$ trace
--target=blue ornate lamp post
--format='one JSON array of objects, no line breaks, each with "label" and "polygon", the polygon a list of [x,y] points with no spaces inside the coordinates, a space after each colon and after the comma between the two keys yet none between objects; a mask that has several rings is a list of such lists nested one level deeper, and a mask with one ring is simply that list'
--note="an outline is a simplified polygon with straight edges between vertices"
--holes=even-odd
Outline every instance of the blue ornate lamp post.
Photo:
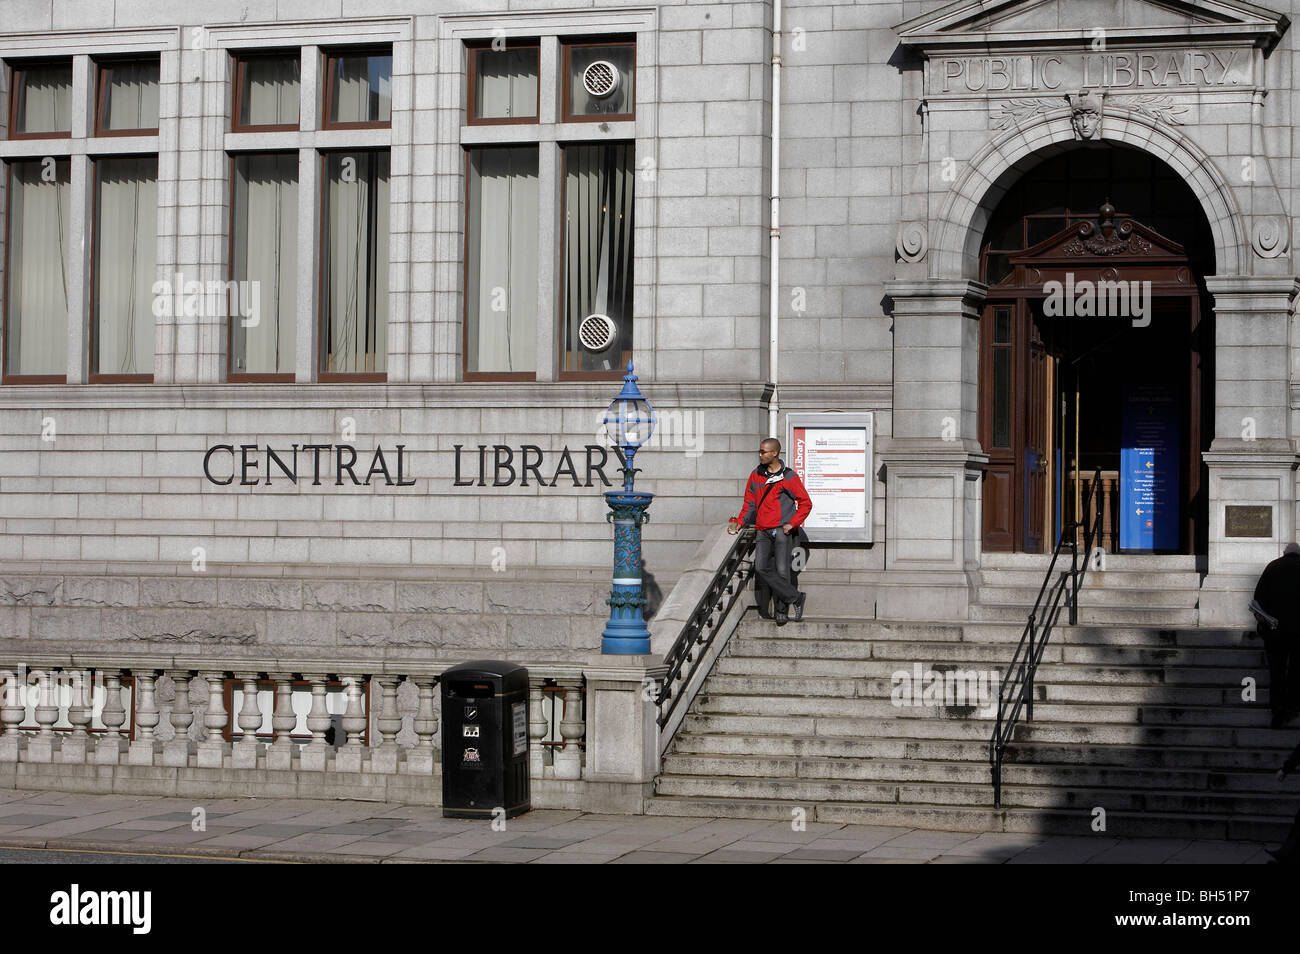
[{"label": "blue ornate lamp post", "polygon": [[610,616],[602,635],[602,654],[637,655],[650,653],[650,635],[643,616],[644,598],[641,573],[641,524],[648,520],[647,509],[654,494],[634,491],[634,454],[649,438],[655,426],[655,411],[639,390],[632,364],[629,360],[622,391],[610,404],[603,418],[606,433],[621,452],[624,460],[622,489],[604,492],[610,511],[606,519],[614,524],[614,564],[611,594],[606,601],[610,607]]}]

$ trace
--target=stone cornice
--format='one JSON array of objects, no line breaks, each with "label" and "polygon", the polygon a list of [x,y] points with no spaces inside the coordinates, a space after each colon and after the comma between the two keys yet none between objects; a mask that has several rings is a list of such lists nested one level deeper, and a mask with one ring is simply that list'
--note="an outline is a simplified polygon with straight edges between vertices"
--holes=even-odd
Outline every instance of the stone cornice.
[{"label": "stone cornice", "polygon": [[[903,45],[922,55],[961,50],[986,52],[1014,48],[1054,48],[1076,46],[1089,38],[1087,26],[1033,30],[995,28],[998,21],[1014,14],[1018,8],[1041,7],[1041,0],[961,0],[901,23],[893,28]],[[1289,17],[1266,8],[1233,0],[1198,0],[1194,2],[1152,3],[1157,9],[1178,11],[1199,22],[1183,24],[1131,25],[1104,25],[1107,45],[1137,44],[1154,45],[1185,44],[1189,42],[1240,41],[1271,50],[1289,26]],[[1050,11],[1045,11],[1044,20],[1050,20]],[[991,21],[993,28],[981,25]]]}]

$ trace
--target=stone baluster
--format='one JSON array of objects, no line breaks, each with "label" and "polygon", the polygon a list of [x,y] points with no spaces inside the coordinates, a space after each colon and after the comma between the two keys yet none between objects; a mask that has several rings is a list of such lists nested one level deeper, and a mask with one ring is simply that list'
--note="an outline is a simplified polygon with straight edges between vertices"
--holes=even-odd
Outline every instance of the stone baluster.
[{"label": "stone baluster", "polygon": [[267,765],[268,769],[288,770],[292,768],[294,749],[291,733],[296,724],[297,718],[292,703],[292,674],[270,674],[275,681],[275,700],[272,721],[274,736],[273,744],[267,749]]},{"label": "stone baluster", "polygon": [[543,690],[543,679],[530,680],[530,713],[529,718],[530,754],[530,778],[539,779],[544,778],[546,747],[542,744],[547,734],[549,726],[543,706],[544,695]]},{"label": "stone baluster", "polygon": [[92,718],[93,694],[93,687],[88,670],[73,670],[68,674],[70,695],[68,713],[68,720],[72,727],[71,733],[62,739],[57,761],[72,764],[86,764],[90,740],[87,730]]},{"label": "stone baluster", "polygon": [[47,669],[34,671],[37,682],[37,704],[35,708],[35,718],[39,728],[36,736],[28,741],[27,762],[52,762],[55,738],[53,727],[58,720],[59,710],[55,694],[54,675],[52,671]]},{"label": "stone baluster", "polygon": [[127,717],[121,698],[121,674],[113,669],[104,672],[105,699],[100,719],[105,729],[96,746],[95,763],[105,765],[115,765],[119,763],[121,751],[122,729]]},{"label": "stone baluster", "polygon": [[343,730],[346,734],[346,744],[336,752],[335,770],[345,772],[361,772],[364,749],[363,737],[368,721],[363,704],[363,685],[361,676],[351,675],[343,675],[342,679],[347,697],[347,705],[341,721]]},{"label": "stone baluster", "polygon": [[20,677],[22,670],[5,670],[0,676],[4,680],[2,694],[0,698],[0,755],[0,761],[9,762],[17,762],[25,740],[17,727],[23,721],[25,713],[23,684]]},{"label": "stone baluster", "polygon": [[155,730],[161,719],[161,714],[157,705],[155,691],[156,672],[152,670],[138,670],[132,670],[135,678],[135,713],[136,737],[128,746],[128,764],[137,765],[153,765],[155,742]]},{"label": "stone baluster", "polygon": [[559,779],[574,780],[582,778],[582,752],[579,744],[585,733],[585,727],[582,714],[582,681],[580,677],[575,679],[561,679],[557,681],[564,691],[564,702],[563,717],[560,727],[560,733],[564,741],[563,747],[554,754],[555,777]]},{"label": "stone baluster", "polygon": [[236,675],[242,681],[243,701],[237,720],[242,733],[236,744],[232,748],[232,767],[239,768],[255,769],[260,746],[256,734],[262,723],[263,717],[258,701],[258,673],[245,673]]},{"label": "stone baluster", "polygon": [[418,699],[416,715],[413,721],[413,728],[418,741],[406,754],[405,766],[407,773],[425,776],[434,775],[435,757],[435,742],[439,724],[434,708],[434,694],[437,677],[429,675],[411,677],[418,688]]},{"label": "stone baluster", "polygon": [[375,724],[380,736],[380,745],[371,752],[371,771],[380,773],[397,774],[401,753],[396,740],[397,733],[401,731],[402,722],[397,699],[398,676],[384,675],[375,677],[371,681],[379,683],[382,706]]},{"label": "stone baluster", "polygon": [[331,724],[330,715],[326,704],[327,680],[325,674],[315,674],[303,673],[303,678],[310,682],[312,701],[306,723],[313,736],[311,740],[300,752],[300,768],[304,770],[319,771],[325,770],[329,754],[329,747],[324,739]]},{"label": "stone baluster", "polygon": [[227,724],[227,714],[224,702],[224,672],[204,672],[199,675],[206,681],[208,689],[208,701],[204,719],[206,737],[197,747],[197,763],[199,768],[224,768],[224,760],[226,748],[223,732]]},{"label": "stone baluster", "polygon": [[169,721],[173,729],[173,738],[163,745],[163,766],[188,768],[190,749],[189,731],[194,719],[194,715],[189,696],[190,673],[186,670],[177,670],[169,672],[174,686],[174,698],[169,715]]}]

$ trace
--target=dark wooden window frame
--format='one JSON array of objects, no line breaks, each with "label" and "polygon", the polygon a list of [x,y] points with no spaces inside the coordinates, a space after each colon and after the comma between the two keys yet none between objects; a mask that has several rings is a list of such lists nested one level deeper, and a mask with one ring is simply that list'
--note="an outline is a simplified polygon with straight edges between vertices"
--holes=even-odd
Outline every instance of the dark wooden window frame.
[{"label": "dark wooden window frame", "polygon": [[[232,50],[231,54],[233,62],[233,88],[231,118],[231,131],[236,133],[249,132],[267,132],[296,131],[300,129],[302,109],[301,96],[302,92],[301,73],[301,49],[268,50],[259,50],[254,51]],[[297,58],[299,66],[299,121],[291,124],[243,124],[240,119],[242,111],[247,62],[254,60],[288,59]]]},{"label": "dark wooden window frame", "polygon": [[391,110],[389,120],[376,121],[343,122],[330,120],[335,92],[336,77],[333,65],[335,60],[342,57],[361,56],[392,56],[392,43],[376,46],[350,47],[332,48],[321,51],[323,72],[325,77],[320,125],[320,129],[378,129],[391,128]]},{"label": "dark wooden window frame", "polygon": [[[4,162],[5,192],[5,235],[3,263],[4,268],[3,295],[0,299],[0,384],[9,385],[38,384],[67,384],[67,375],[32,375],[10,374],[8,370],[7,338],[9,329],[10,264],[9,260],[11,244],[7,233],[12,222],[11,209],[13,194],[12,167],[15,162],[40,162],[39,158],[8,160]],[[55,157],[56,162],[70,162],[70,156]]]},{"label": "dark wooden window frame", "polygon": [[[470,221],[469,185],[471,155],[475,150],[483,149],[526,148],[530,143],[465,147],[464,152],[465,199],[462,238],[462,358],[461,363],[462,379],[467,382],[498,382],[521,381],[532,382],[537,380],[537,372],[491,372],[469,371],[467,367],[469,342],[468,333],[468,272]],[[540,144],[535,142],[530,145],[538,146],[540,167]],[[543,264],[539,259],[539,273]]]},{"label": "dark wooden window frame", "polygon": [[[238,317],[231,306],[230,289],[227,285],[226,353],[227,363],[227,381],[231,383],[295,383],[296,371],[267,372],[255,373],[233,371],[233,321]],[[297,150],[268,150],[232,153],[228,155],[229,163],[230,199],[227,228],[228,237],[227,248],[227,280],[234,283],[235,215],[236,194],[235,187],[235,168],[237,160],[241,157],[264,155],[293,155],[295,159],[299,156]],[[295,328],[298,316],[295,310]]]},{"label": "dark wooden window frame", "polygon": [[159,133],[157,127],[129,129],[104,129],[102,123],[107,100],[107,85],[105,81],[105,69],[135,63],[150,63],[159,65],[160,74],[159,85],[161,87],[160,53],[142,55],[97,57],[92,60],[95,74],[95,107],[93,129],[93,137],[108,137],[155,136]]},{"label": "dark wooden window frame", "polygon": [[[88,383],[153,383],[154,374],[104,374],[96,371],[99,322],[98,293],[98,267],[97,252],[100,233],[100,162],[122,159],[151,158],[158,162],[158,154],[144,153],[145,154],[103,155],[92,157],[92,192],[90,216],[91,225],[90,258],[91,279],[89,285],[91,300],[88,364]],[[158,174],[155,170],[155,183]]]},{"label": "dark wooden window frame", "polygon": [[16,141],[21,140],[71,139],[71,130],[59,132],[17,132],[17,114],[19,90],[25,73],[32,69],[56,66],[67,66],[71,72],[72,62],[71,57],[54,57],[48,58],[15,60],[6,64],[10,70],[9,82],[7,139]]},{"label": "dark wooden window frame", "polygon": [[489,41],[474,41],[466,44],[466,110],[467,124],[479,126],[502,125],[528,125],[535,126],[540,123],[540,97],[541,89],[540,64],[541,60],[540,41],[533,39],[511,42],[507,51],[512,52],[529,49],[537,51],[538,59],[538,69],[537,98],[533,117],[513,117],[477,118],[475,111],[477,84],[477,56],[484,52],[493,52]]},{"label": "dark wooden window frame", "polygon": [[[634,120],[637,101],[635,80],[637,61],[636,42],[635,37],[615,36],[601,39],[584,38],[577,40],[562,42],[563,50],[561,70],[561,82],[563,87],[561,121],[566,123],[589,122],[617,122]],[[572,88],[573,80],[571,62],[571,53],[574,48],[628,46],[634,51],[631,74],[632,90],[632,112],[616,114],[576,115],[572,114]]]},{"label": "dark wooden window frame", "polygon": [[[631,145],[635,150],[635,140],[562,142],[559,167],[560,191],[559,214],[560,218],[559,239],[559,253],[556,257],[557,264],[556,359],[557,381],[620,381],[625,374],[627,362],[633,359],[635,347],[635,330],[633,334],[633,349],[620,352],[620,358],[616,368],[609,371],[564,371],[566,352],[565,343],[566,317],[564,308],[565,288],[565,277],[567,270],[567,217],[565,213],[567,198],[567,146]],[[635,251],[634,247],[633,266],[635,272]],[[632,231],[635,237],[635,220]]]},{"label": "dark wooden window frame", "polygon": [[[319,383],[386,383],[388,379],[387,372],[330,372],[326,370],[328,349],[328,343],[325,332],[325,319],[327,306],[325,257],[328,244],[328,160],[331,155],[350,153],[390,153],[390,186],[391,182],[391,150],[387,147],[359,146],[354,148],[334,148],[318,151],[320,174],[318,198],[318,208],[320,212],[320,237],[317,252],[317,307],[316,321],[317,343],[316,353],[317,375]],[[387,348],[387,334],[383,345]]]}]

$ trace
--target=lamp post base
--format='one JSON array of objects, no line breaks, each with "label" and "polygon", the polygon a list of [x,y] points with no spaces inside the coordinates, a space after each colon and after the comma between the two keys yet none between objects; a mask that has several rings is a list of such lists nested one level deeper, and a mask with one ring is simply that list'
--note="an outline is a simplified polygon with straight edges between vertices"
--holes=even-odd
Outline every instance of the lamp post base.
[{"label": "lamp post base", "polygon": [[644,655],[650,653],[650,634],[643,617],[644,595],[642,589],[641,550],[641,524],[648,520],[647,509],[654,494],[623,490],[604,492],[610,511],[606,519],[614,524],[615,558],[611,594],[607,602],[611,608],[610,617],[602,634],[601,653],[613,655]]}]

